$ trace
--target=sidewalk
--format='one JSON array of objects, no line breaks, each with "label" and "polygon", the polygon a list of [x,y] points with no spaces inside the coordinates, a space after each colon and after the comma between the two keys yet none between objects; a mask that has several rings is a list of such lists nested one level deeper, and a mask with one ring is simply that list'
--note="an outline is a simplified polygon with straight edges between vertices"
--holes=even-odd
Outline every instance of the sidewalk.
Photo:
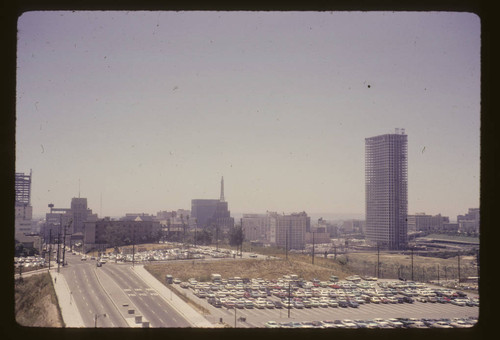
[{"label": "sidewalk", "polygon": [[65,327],[85,327],[85,326],[77,307],[73,302],[72,296],[66,281],[63,275],[54,271],[50,271],[51,276],[61,312]]},{"label": "sidewalk", "polygon": [[175,294],[171,292],[169,288],[168,288],[154,277],[154,276],[144,269],[143,265],[137,265],[131,269],[149,285],[154,289],[175,309],[194,327],[201,328],[212,328],[216,327],[190,306]]}]

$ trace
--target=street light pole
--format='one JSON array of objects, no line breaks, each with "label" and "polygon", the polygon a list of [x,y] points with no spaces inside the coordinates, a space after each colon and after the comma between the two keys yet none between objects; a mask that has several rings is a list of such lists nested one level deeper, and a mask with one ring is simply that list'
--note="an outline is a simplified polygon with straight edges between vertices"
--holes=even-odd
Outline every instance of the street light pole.
[{"label": "street light pole", "polygon": [[133,268],[135,265],[135,226],[134,224],[132,231],[133,241],[132,239],[133,247],[133,256],[132,261],[133,259],[132,263],[133,261]]}]

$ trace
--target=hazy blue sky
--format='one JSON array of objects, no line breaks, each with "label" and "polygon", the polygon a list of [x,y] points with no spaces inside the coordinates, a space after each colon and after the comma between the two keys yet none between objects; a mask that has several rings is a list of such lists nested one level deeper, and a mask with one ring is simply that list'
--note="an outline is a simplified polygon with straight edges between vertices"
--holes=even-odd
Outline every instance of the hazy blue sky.
[{"label": "hazy blue sky", "polygon": [[232,212],[294,211],[365,214],[364,141],[367,137],[393,132],[395,127],[405,128],[408,135],[409,171],[409,213],[422,212],[447,215],[454,219],[471,207],[479,207],[480,52],[480,19],[472,13],[419,12],[62,12],[29,12],[20,16],[18,23],[16,172],[33,172],[32,203],[35,214],[45,214],[49,202],[58,207],[69,207],[71,198],[80,196],[88,198],[89,207],[98,213],[107,216],[117,216],[130,212],[156,213],[161,210],[190,209],[191,198],[219,198],[221,175],[225,181],[225,196]]}]

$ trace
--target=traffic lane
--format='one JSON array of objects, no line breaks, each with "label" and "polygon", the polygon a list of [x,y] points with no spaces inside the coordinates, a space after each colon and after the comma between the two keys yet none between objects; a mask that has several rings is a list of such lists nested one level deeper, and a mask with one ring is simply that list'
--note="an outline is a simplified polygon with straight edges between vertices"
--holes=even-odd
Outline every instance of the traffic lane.
[{"label": "traffic lane", "polygon": [[98,278],[95,272],[97,268],[91,265],[89,271],[86,272],[88,275],[91,282],[91,286],[95,287],[95,292],[93,289],[92,293],[96,292],[95,293],[95,298],[102,302],[105,302],[106,306],[105,311],[107,311],[105,320],[110,319],[108,320],[112,323],[112,327],[129,327],[127,323],[124,318],[118,310],[117,307],[105,291]]},{"label": "traffic lane", "polygon": [[67,282],[70,289],[70,297],[77,305],[78,309],[86,327],[95,327],[95,315],[99,313],[99,306],[97,306],[94,300],[89,293],[89,288],[85,281],[86,280],[82,280],[82,275],[76,273],[81,270],[81,266],[77,272],[73,269],[65,268],[64,273]]},{"label": "traffic lane", "polygon": [[150,323],[150,327],[191,327],[190,323],[168,304],[154,289],[150,287],[139,277],[131,270],[130,266],[124,265],[105,265],[101,268],[107,273],[129,297],[143,315]]},{"label": "traffic lane", "polygon": [[125,283],[122,287],[129,297],[144,315],[152,327],[190,327],[190,324],[159,296],[158,292],[149,286],[133,272],[131,270],[129,266],[110,266],[106,268],[110,273],[111,275],[115,274],[118,280]]},{"label": "traffic lane", "polygon": [[[94,327],[96,324],[101,327],[117,327],[113,322],[112,310],[115,307],[107,304],[106,298],[101,295],[100,287],[95,286],[96,282],[91,279],[93,273],[89,271],[89,267],[79,266],[78,270],[73,270],[73,275],[74,281],[85,304],[82,315],[85,319],[85,322],[88,327]],[[107,317],[103,317],[105,313]]]},{"label": "traffic lane", "polygon": [[68,285],[70,289],[70,299],[72,299],[72,303],[76,303],[78,309],[85,327],[94,327],[94,321],[92,311],[93,307],[91,302],[83,288],[78,282],[75,277],[74,271],[68,271],[64,274]]},{"label": "traffic lane", "polygon": [[71,296],[78,299],[78,306],[86,327],[94,327],[96,323],[96,314],[97,316],[97,326],[102,327],[127,327],[128,325],[116,309],[116,307],[106,294],[97,279],[92,264],[70,267],[64,269],[70,269],[69,279],[70,283]]},{"label": "traffic lane", "polygon": [[150,327],[171,327],[168,320],[165,319],[150,302],[144,299],[148,294],[144,287],[139,287],[132,281],[131,283],[130,277],[110,265],[105,265],[99,269],[102,270],[112,278],[121,290],[122,289],[128,297],[137,308],[136,315],[142,315],[146,321],[150,321]]}]

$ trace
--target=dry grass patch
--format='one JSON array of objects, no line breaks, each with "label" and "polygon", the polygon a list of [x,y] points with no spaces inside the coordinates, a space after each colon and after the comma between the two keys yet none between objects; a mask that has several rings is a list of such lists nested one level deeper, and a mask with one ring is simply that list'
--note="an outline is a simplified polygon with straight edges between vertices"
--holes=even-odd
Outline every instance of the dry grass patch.
[{"label": "dry grass patch", "polygon": [[321,280],[328,280],[331,275],[336,275],[342,278],[349,274],[341,271],[340,266],[337,268],[327,268],[300,261],[241,259],[232,259],[230,260],[206,261],[187,261],[145,265],[146,269],[162,282],[165,283],[165,275],[169,274],[184,281],[190,278],[194,278],[199,281],[209,281],[211,273],[219,273],[223,278],[236,277],[249,278],[276,279],[289,274],[296,274],[300,277],[307,279],[317,278]]},{"label": "dry grass patch", "polygon": [[57,300],[50,276],[47,272],[42,274],[36,275],[18,280],[16,280],[15,287],[15,317],[17,322],[22,326],[35,327],[63,327],[63,323]]}]

